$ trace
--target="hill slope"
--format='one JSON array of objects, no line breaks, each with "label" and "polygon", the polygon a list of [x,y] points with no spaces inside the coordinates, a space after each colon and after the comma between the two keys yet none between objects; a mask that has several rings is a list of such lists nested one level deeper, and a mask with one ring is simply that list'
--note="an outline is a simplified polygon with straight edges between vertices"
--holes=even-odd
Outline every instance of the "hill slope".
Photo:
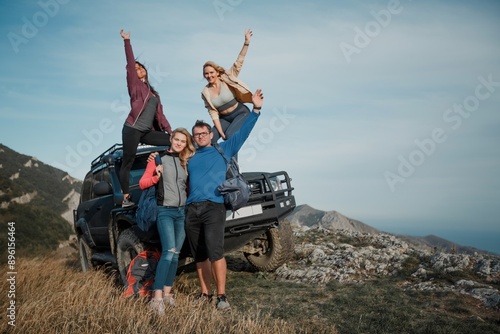
[{"label": "hill slope", "polygon": [[[43,254],[50,250],[57,248],[60,242],[68,239],[73,230],[69,222],[72,218],[70,208],[74,208],[74,203],[79,197],[82,182],[73,178],[63,171],[43,163],[36,158],[17,153],[4,145],[0,143],[0,215],[2,219],[0,223],[0,230],[7,231],[7,222],[15,222],[16,254],[21,256],[34,254],[38,255]],[[1,238],[0,247],[6,249],[6,238]],[[3,257],[0,262],[5,261]]]}]

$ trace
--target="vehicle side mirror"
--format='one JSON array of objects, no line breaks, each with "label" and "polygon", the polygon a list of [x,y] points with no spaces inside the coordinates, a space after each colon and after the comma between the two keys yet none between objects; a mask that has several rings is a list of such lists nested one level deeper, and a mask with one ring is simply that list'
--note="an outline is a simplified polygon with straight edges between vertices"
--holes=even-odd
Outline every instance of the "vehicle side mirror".
[{"label": "vehicle side mirror", "polygon": [[102,181],[94,185],[93,190],[94,194],[97,196],[102,196],[112,194],[113,192],[111,185],[107,182],[106,181]]}]

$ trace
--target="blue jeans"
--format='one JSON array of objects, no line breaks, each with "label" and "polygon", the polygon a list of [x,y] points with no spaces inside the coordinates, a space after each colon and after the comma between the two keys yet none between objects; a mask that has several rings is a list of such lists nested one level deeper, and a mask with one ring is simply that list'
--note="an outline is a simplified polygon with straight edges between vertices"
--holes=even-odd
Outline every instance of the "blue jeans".
[{"label": "blue jeans", "polygon": [[170,207],[158,206],[157,221],[157,226],[160,238],[162,248],[162,252],[156,271],[154,290],[163,290],[164,286],[172,286],[176,273],[178,265],[179,254],[185,239],[185,207]]}]

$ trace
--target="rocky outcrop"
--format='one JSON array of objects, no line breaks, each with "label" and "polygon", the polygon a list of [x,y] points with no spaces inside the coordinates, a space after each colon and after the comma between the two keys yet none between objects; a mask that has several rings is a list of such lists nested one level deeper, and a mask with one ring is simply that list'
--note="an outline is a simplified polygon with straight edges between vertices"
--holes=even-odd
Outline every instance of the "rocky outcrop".
[{"label": "rocky outcrop", "polygon": [[[310,227],[294,225],[296,240],[294,260],[279,268],[275,274],[278,279],[311,284],[325,284],[333,280],[341,282],[356,282],[390,276],[405,274],[403,288],[409,290],[453,291],[457,293],[469,295],[482,301],[484,305],[494,308],[500,308],[500,295],[499,290],[488,284],[500,284],[500,257],[480,253],[472,254],[453,254],[433,251],[429,248],[415,248],[396,236],[383,233],[367,233],[345,229],[336,229],[338,222]],[[465,273],[470,279],[461,279],[454,282],[450,279],[440,280],[435,277],[457,272]],[[455,275],[460,277],[465,275]]]},{"label": "rocky outcrop", "polygon": [[34,157],[33,157],[27,161],[24,165],[24,167],[30,168],[33,167],[39,167],[38,163],[38,159]]},{"label": "rocky outcrop", "polygon": [[30,202],[38,194],[37,191],[32,191],[34,192],[24,194],[18,197],[14,198],[13,198],[8,202],[4,202],[0,203],[0,208],[5,209],[9,207],[10,203],[26,204]]},{"label": "rocky outcrop", "polygon": [[73,209],[77,208],[78,206],[79,201],[80,197],[80,194],[73,189],[74,190],[71,190],[69,194],[64,197],[63,202],[67,203],[68,207],[68,210],[64,212],[61,216],[66,220],[72,225],[73,225]]}]

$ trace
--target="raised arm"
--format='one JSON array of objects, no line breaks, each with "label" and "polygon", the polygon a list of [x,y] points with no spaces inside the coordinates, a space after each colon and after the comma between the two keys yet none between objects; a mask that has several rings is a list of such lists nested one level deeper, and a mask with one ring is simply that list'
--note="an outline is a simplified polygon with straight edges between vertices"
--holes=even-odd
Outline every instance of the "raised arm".
[{"label": "raised arm", "polygon": [[248,48],[250,44],[251,38],[253,34],[251,30],[247,29],[246,31],[245,29],[245,40],[241,50],[236,60],[232,66],[225,72],[229,75],[232,75],[236,77],[238,76],[242,68],[243,64]]},{"label": "raised arm", "polygon": [[124,41],[125,52],[127,64],[127,68],[128,74],[136,74],[135,65],[135,59],[132,48],[130,40],[130,32],[126,33],[125,33],[123,29],[120,29],[120,34]]},{"label": "raised arm", "polygon": [[239,54],[241,56],[246,56],[247,51],[250,44],[251,38],[253,33],[252,32],[250,29],[246,29],[245,32],[245,40],[241,50]]}]

